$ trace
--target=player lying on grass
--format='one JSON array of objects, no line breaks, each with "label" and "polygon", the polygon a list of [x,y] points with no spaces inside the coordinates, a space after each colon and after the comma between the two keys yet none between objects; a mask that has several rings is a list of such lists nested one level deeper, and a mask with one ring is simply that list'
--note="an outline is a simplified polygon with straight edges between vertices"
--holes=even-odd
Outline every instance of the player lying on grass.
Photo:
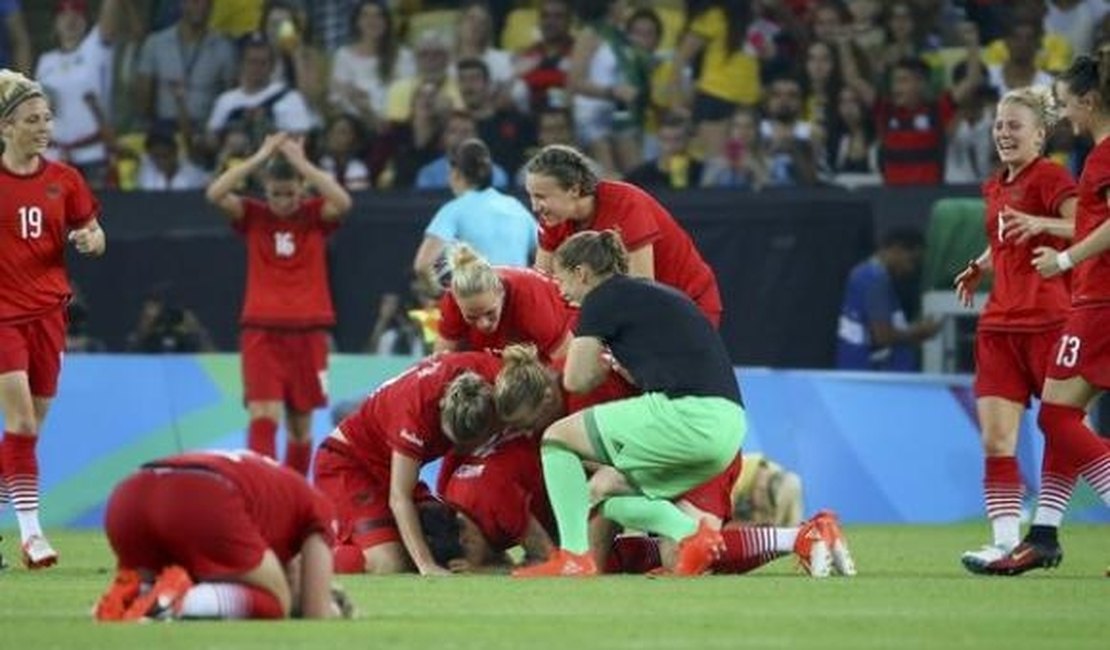
[{"label": "player lying on grass", "polygon": [[134,621],[146,619],[237,619],[328,618],[338,614],[332,590],[331,532],[334,522],[331,505],[302,476],[250,451],[187,453],[150,462],[116,486],[108,502],[104,529],[117,560],[117,575],[94,609],[98,621]]}]

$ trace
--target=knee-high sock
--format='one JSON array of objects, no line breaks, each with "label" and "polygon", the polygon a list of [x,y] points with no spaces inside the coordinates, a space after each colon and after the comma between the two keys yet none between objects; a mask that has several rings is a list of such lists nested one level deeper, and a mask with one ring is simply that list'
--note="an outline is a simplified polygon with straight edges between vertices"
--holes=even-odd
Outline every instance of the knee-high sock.
[{"label": "knee-high sock", "polygon": [[713,569],[716,573],[741,574],[751,571],[791,552],[793,541],[789,535],[781,535],[779,529],[767,526],[745,526],[727,525],[720,531],[725,542],[721,557],[713,564]]},{"label": "knee-high sock", "polygon": [[304,476],[308,476],[308,471],[311,463],[312,451],[312,440],[300,441],[289,439],[286,442],[286,450],[284,464]]},{"label": "knee-high sock", "polygon": [[278,427],[278,422],[270,418],[259,417],[250,419],[248,428],[247,445],[251,451],[272,458],[276,458],[276,435]]},{"label": "knee-high sock", "polygon": [[985,459],[984,492],[986,511],[991,524],[993,535],[993,543],[1013,547],[1020,541],[1020,518],[1024,491],[1017,460],[1015,456],[987,456]]},{"label": "knee-high sock", "polygon": [[4,477],[19,524],[23,543],[33,536],[41,536],[42,532],[39,520],[39,471],[36,453],[37,436],[5,432],[0,452],[3,456]]},{"label": "knee-high sock", "polygon": [[198,583],[185,594],[182,604],[180,615],[185,618],[208,619],[282,619],[284,615],[280,602],[271,592],[257,587],[240,583]]},{"label": "knee-high sock", "polygon": [[542,447],[541,455],[545,484],[556,520],[562,549],[581,555],[589,550],[588,528],[589,494],[586,476],[580,458],[572,452],[557,445],[547,444]]},{"label": "knee-high sock", "polygon": [[1041,404],[1038,422],[1046,437],[1046,448],[1051,446],[1054,454],[1059,452],[1064,462],[1075,468],[1079,476],[1082,476],[1106,504],[1110,506],[1110,454],[1104,441],[1099,438],[1085,423],[1085,411],[1079,408],[1049,403]]}]

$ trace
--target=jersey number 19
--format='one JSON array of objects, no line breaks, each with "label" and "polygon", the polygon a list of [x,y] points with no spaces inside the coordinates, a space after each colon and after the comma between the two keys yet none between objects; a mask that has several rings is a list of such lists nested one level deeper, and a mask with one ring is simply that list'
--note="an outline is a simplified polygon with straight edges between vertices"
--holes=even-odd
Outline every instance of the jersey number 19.
[{"label": "jersey number 19", "polygon": [[42,210],[37,206],[24,206],[19,208],[21,235],[23,239],[36,239],[40,237],[42,233]]}]

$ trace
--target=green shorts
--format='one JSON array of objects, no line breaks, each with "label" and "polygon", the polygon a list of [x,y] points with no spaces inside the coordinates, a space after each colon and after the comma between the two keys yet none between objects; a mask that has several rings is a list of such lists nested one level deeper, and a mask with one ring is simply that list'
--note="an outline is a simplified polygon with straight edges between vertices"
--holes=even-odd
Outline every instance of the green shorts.
[{"label": "green shorts", "polygon": [[644,494],[657,498],[671,498],[682,494],[716,476],[732,462],[741,446],[746,432],[745,412],[741,406],[727,399],[716,397],[688,397],[672,399],[661,393],[649,393],[640,396],[602,404],[589,408],[584,414],[586,429],[598,458],[621,471]]}]

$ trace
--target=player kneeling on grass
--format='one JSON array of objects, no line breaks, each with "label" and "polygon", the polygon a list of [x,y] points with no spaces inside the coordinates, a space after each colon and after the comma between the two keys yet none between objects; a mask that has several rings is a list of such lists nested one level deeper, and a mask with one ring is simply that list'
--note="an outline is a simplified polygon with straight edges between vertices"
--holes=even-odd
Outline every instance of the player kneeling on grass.
[{"label": "player kneeling on grass", "polygon": [[188,453],[148,462],[114,489],[107,506],[105,530],[119,566],[116,577],[95,608],[94,615],[98,621],[131,621],[155,619],[236,619],[329,618],[339,613],[332,585],[332,558],[329,546],[334,522],[331,505],[297,473],[259,455],[245,451]]}]

